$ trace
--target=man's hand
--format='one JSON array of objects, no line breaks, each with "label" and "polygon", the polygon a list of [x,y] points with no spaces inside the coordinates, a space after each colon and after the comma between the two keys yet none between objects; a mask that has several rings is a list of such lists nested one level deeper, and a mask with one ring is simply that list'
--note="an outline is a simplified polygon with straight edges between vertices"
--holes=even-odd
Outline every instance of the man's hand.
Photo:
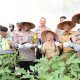
[{"label": "man's hand", "polygon": [[65,47],[73,47],[74,44],[71,42],[64,42],[63,45]]},{"label": "man's hand", "polygon": [[18,43],[18,48],[22,49],[23,47],[23,45],[19,44]]},{"label": "man's hand", "polygon": [[56,41],[55,44],[56,46],[60,46],[62,43]]}]

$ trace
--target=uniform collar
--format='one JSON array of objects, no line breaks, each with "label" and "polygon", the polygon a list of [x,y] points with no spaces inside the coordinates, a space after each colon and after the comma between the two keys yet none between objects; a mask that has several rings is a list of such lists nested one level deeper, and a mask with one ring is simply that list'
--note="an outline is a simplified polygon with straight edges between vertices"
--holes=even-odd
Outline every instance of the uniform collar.
[{"label": "uniform collar", "polygon": [[63,36],[64,35],[71,35],[73,31],[72,30],[67,34],[64,32]]}]

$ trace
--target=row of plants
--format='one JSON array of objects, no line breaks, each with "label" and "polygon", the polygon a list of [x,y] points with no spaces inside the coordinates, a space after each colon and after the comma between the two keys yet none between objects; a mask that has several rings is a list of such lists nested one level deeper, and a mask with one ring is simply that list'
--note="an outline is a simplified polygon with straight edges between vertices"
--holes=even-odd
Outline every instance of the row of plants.
[{"label": "row of plants", "polygon": [[32,76],[34,76],[34,79],[32,78],[31,80],[80,80],[80,59],[76,57],[76,54],[72,53],[67,53],[65,54],[66,56],[63,55],[59,57],[60,56],[56,56],[50,60],[46,59],[48,58],[43,58],[37,61],[39,62],[39,63],[33,67],[31,65],[32,74],[36,74]]},{"label": "row of plants", "polygon": [[30,70],[32,71],[27,70],[29,71],[26,71],[22,68],[17,67],[16,63],[18,62],[17,55],[16,53],[10,54],[0,55],[0,80],[80,80],[80,59],[75,56],[77,55],[73,52],[69,53],[65,53],[65,57],[64,55],[60,56],[56,56],[49,60],[45,57],[35,61],[38,63],[34,66],[30,66]]}]

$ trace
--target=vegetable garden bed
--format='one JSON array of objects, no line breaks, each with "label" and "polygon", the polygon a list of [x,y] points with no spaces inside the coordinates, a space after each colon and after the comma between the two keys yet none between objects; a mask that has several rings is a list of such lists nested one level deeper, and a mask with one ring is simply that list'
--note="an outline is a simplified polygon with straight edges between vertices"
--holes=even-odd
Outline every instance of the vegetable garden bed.
[{"label": "vegetable garden bed", "polygon": [[16,53],[10,54],[1,55],[0,58],[0,80],[80,80],[80,59],[76,57],[76,54],[72,52],[73,53],[65,53],[67,54],[64,58],[63,54],[62,56],[56,56],[53,58],[49,60],[46,58],[41,58],[40,60],[36,60],[38,63],[33,67],[34,66],[30,66],[31,71],[27,71],[27,72],[22,68],[16,67],[16,62],[18,62],[16,58]]}]

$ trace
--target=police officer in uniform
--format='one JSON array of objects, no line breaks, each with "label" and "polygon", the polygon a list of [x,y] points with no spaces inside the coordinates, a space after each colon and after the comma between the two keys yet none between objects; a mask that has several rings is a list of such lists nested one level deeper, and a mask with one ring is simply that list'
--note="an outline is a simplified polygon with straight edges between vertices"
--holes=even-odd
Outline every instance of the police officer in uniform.
[{"label": "police officer in uniform", "polygon": [[33,38],[34,33],[30,30],[36,27],[35,26],[33,23],[29,22],[21,22],[20,25],[22,27],[22,31],[18,34],[18,38],[14,39],[14,46],[19,48],[19,52],[20,60],[19,65],[20,67],[26,69],[24,70],[29,70],[29,66],[32,65],[36,64],[35,63],[34,61],[36,57],[35,56],[35,48],[37,45],[38,44],[33,44],[33,40],[32,42]]}]

